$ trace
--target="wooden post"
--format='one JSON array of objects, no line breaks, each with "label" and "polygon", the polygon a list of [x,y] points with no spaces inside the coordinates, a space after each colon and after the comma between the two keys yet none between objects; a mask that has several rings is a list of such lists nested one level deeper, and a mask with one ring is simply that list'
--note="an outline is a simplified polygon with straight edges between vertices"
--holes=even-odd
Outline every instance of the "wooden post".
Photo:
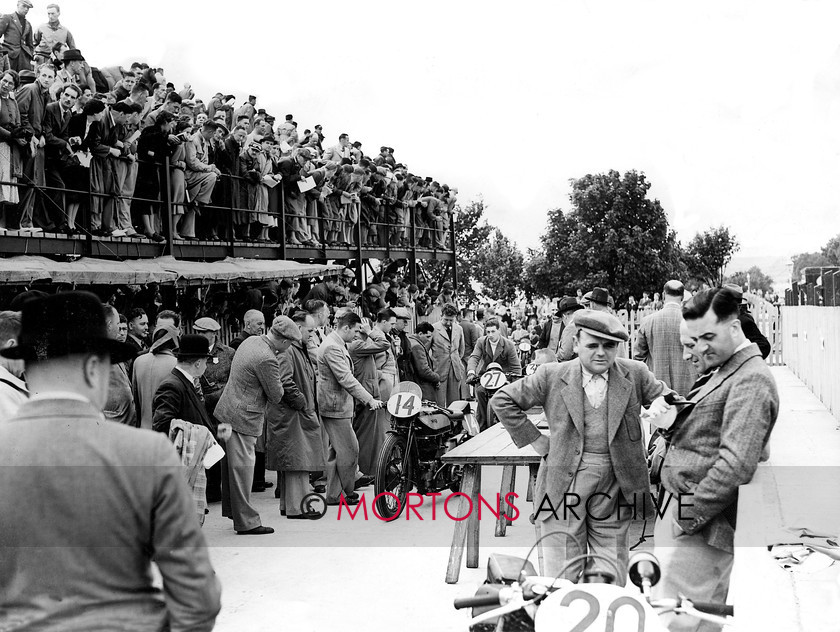
[{"label": "wooden post", "polygon": [[479,497],[481,489],[481,465],[477,465],[473,490],[471,495],[473,510],[467,522],[467,555],[466,566],[469,568],[478,568],[479,560],[480,522],[478,517],[480,500]]},{"label": "wooden post", "polygon": [[[446,574],[446,583],[451,584],[457,583],[464,551],[464,547],[467,536],[468,519],[456,521]],[[465,516],[471,507],[468,499],[474,495],[476,486],[476,474],[479,467],[473,464],[464,465],[461,494],[458,499],[457,517]],[[477,507],[472,508],[477,512]]]},{"label": "wooden post", "polygon": [[165,181],[163,196],[164,203],[163,208],[166,214],[165,225],[167,227],[166,234],[166,244],[164,253],[168,255],[172,256],[174,252],[173,243],[174,220],[171,196],[170,181],[170,167],[169,158],[165,157],[164,163]]},{"label": "wooden post", "polygon": [[505,512],[503,509],[506,505],[505,498],[508,493],[512,492],[515,484],[515,465],[504,465],[500,488],[500,511],[495,530],[495,537],[504,537],[506,534],[506,527],[512,522],[505,516]]}]

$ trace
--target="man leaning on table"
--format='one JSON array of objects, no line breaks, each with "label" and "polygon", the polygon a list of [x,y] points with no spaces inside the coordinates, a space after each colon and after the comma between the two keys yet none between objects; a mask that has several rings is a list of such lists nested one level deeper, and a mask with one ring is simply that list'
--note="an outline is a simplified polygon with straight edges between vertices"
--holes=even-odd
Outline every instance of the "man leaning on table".
[{"label": "man leaning on table", "polygon": [[[534,500],[535,515],[543,535],[554,533],[543,541],[544,575],[556,576],[569,560],[587,551],[604,556],[615,563],[618,573],[616,584],[624,585],[627,573],[629,524],[652,511],[646,455],[640,417],[641,406],[651,406],[653,413],[668,408],[661,396],[670,390],[641,362],[616,357],[619,343],[627,341],[629,336],[617,318],[609,313],[582,309],[575,314],[575,349],[578,359],[541,365],[534,374],[504,387],[489,402],[519,448],[530,444],[544,459],[537,478]],[[525,414],[533,406],[543,406],[551,435],[543,436]],[[599,559],[589,559],[586,569],[616,574],[616,569]],[[582,561],[570,566],[561,576],[576,582],[582,570]]]}]

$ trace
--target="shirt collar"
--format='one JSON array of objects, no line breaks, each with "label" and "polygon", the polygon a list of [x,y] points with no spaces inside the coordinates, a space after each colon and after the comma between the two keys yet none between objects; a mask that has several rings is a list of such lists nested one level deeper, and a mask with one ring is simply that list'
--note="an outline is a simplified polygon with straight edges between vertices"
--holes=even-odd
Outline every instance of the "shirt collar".
[{"label": "shirt collar", "polygon": [[747,339],[743,342],[734,350],[733,355],[746,348],[752,344],[754,344],[748,339]]},{"label": "shirt collar", "polygon": [[61,391],[57,390],[53,391],[41,392],[30,397],[30,401],[49,400],[55,400],[59,399],[64,400],[72,400],[90,404],[92,404],[89,399],[77,393],[66,391]]},{"label": "shirt collar", "polygon": [[[590,372],[581,364],[582,378],[582,386],[586,387],[589,382],[594,378],[594,374]],[[607,384],[608,384],[609,374],[609,370],[602,374],[601,374]]]},{"label": "shirt collar", "polygon": [[5,366],[0,365],[0,378],[8,381],[16,386],[21,389],[28,392],[28,390],[25,382],[14,375],[4,367]]},{"label": "shirt collar", "polygon": [[186,377],[189,382],[194,384],[196,380],[196,378],[190,374],[180,367],[176,365],[175,369],[177,370]]}]

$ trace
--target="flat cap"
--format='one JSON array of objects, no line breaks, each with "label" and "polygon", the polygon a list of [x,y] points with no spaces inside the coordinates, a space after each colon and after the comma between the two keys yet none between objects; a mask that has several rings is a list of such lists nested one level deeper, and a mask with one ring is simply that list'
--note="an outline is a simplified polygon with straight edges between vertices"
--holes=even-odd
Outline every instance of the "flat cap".
[{"label": "flat cap", "polygon": [[22,4],[30,9],[35,7],[34,6],[33,3],[29,0],[22,0]]},{"label": "flat cap", "polygon": [[194,331],[205,331],[216,332],[220,331],[221,325],[215,320],[209,317],[203,317],[195,320],[193,327]]},{"label": "flat cap", "polygon": [[395,315],[399,319],[411,319],[410,313],[408,311],[405,307],[395,307],[391,309]]},{"label": "flat cap", "polygon": [[270,329],[271,334],[276,337],[280,337],[299,342],[301,341],[301,334],[299,328],[289,317],[281,315],[275,318]]},{"label": "flat cap", "polygon": [[573,322],[579,329],[599,338],[619,342],[625,342],[629,340],[629,336],[626,330],[617,317],[605,312],[585,309],[577,312],[574,316]]}]

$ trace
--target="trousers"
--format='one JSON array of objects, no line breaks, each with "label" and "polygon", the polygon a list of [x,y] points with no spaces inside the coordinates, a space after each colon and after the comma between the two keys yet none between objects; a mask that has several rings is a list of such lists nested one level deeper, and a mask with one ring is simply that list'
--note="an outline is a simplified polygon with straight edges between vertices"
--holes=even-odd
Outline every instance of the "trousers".
[{"label": "trousers", "polygon": [[348,496],[354,492],[359,453],[359,444],[352,426],[352,418],[338,418],[322,417],[322,423],[329,437],[330,445],[326,468],[327,482],[326,490],[327,502],[332,503],[338,502],[342,494]]},{"label": "trousers", "polygon": [[[701,533],[687,534],[681,531],[675,521],[678,510],[677,497],[667,492],[661,504],[665,509],[663,517],[657,521],[654,531],[655,555],[660,561],[662,576],[660,582],[652,588],[653,599],[675,598],[681,594],[695,601],[725,603],[728,593],[730,577],[734,561],[734,554],[707,545]],[[683,615],[668,613],[660,616],[660,620],[671,632],[715,632],[723,629],[719,625]]]},{"label": "trousers", "polygon": [[[554,577],[558,575],[576,583],[584,571],[604,571],[616,577],[615,585],[624,586],[626,582],[629,552],[627,537],[632,518],[631,511],[624,517],[619,515],[619,501],[623,502],[620,488],[614,474],[609,454],[592,453],[584,452],[578,469],[567,493],[573,501],[551,498],[551,503],[556,509],[556,516],[550,512],[542,513],[537,518],[545,517],[541,525],[542,543],[544,567],[542,575]],[[567,562],[584,553],[600,554],[612,561],[615,566],[601,559],[588,558],[585,569],[583,560],[572,563],[560,574]],[[534,499],[535,505],[539,505],[542,499]]]},{"label": "trousers", "polygon": [[[233,431],[231,437],[225,442],[228,476],[228,485],[223,487],[223,514],[233,519],[235,531],[246,531],[261,526],[260,515],[251,504],[250,500],[254,471],[256,438]],[[230,515],[226,515],[225,510],[228,505],[225,501],[225,491],[229,500]]]}]

